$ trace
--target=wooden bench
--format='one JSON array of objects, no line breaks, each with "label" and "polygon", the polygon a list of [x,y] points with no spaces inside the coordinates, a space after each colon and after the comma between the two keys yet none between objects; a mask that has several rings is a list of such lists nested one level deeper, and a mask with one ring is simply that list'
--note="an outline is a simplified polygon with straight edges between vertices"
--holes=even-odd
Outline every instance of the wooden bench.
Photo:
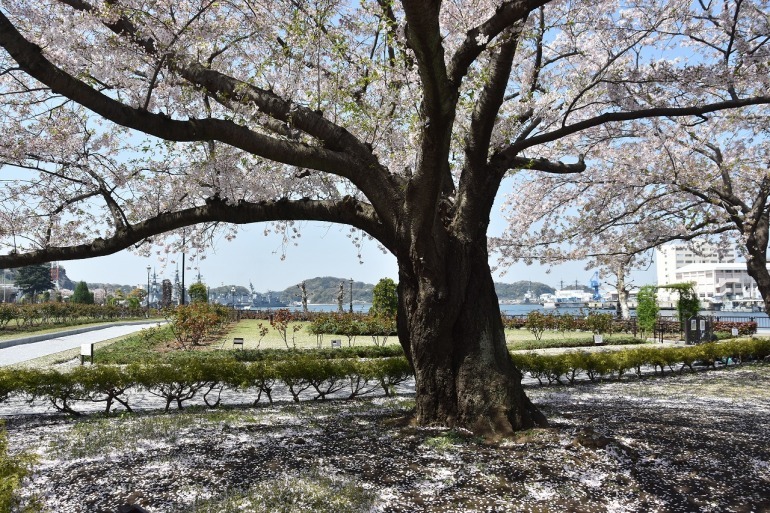
[{"label": "wooden bench", "polygon": [[237,337],[233,339],[233,346],[234,348],[239,345],[240,345],[241,349],[245,348],[244,347],[244,339],[240,337]]}]

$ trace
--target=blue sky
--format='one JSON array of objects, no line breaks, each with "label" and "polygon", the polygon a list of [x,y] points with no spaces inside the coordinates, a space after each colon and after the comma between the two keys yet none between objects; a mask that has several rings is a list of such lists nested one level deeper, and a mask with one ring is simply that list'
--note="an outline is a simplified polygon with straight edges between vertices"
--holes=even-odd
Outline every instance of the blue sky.
[{"label": "blue sky", "polygon": [[[384,277],[398,280],[396,259],[389,253],[383,254],[375,241],[365,241],[362,250],[363,264],[359,263],[358,252],[347,236],[349,227],[315,222],[303,223],[302,234],[298,246],[289,246],[285,252],[285,259],[281,260],[282,242],[280,237],[273,234],[264,236],[264,224],[243,225],[235,241],[219,240],[200,263],[201,279],[210,286],[231,285],[248,285],[250,280],[258,291],[281,290],[298,283],[302,280],[322,276],[331,276],[373,283]],[[173,278],[177,264],[169,262],[165,264],[158,259],[136,256],[126,250],[113,255],[78,261],[61,262],[71,280],[136,285],[147,283],[147,264],[156,267],[159,277]],[[564,285],[587,284],[595,270],[585,270],[583,262],[573,262],[551,268],[535,265],[530,266],[520,263],[511,266],[502,278],[497,272],[494,280],[510,283],[520,280],[528,280],[545,283],[557,288],[563,279]],[[633,273],[632,278],[636,286],[655,282],[655,266],[646,271]],[[504,222],[495,209],[489,233],[501,233]],[[187,262],[186,283],[192,283],[197,273],[196,263]]]}]

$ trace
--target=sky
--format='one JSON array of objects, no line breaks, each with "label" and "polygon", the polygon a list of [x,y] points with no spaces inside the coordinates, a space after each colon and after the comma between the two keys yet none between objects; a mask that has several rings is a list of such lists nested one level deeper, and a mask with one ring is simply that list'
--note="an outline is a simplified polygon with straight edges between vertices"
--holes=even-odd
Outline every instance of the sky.
[{"label": "sky", "polygon": [[[205,260],[187,262],[185,284],[193,284],[199,271],[202,281],[210,286],[233,285],[248,286],[251,281],[257,291],[280,290],[296,285],[304,279],[327,276],[349,279],[373,284],[386,276],[398,282],[397,262],[393,255],[383,252],[375,241],[364,241],[360,264],[357,250],[347,236],[351,232],[347,226],[316,222],[306,222],[301,225],[302,235],[297,246],[290,246],[282,251],[282,238],[274,234],[264,236],[264,223],[243,226],[235,240],[229,242],[223,238],[208,251]],[[182,255],[170,255],[168,263],[156,258],[141,257],[124,250],[113,255],[77,261],[59,262],[71,280],[93,283],[109,283],[139,286],[147,283],[147,265],[156,268],[159,279],[168,278],[173,280],[175,271]],[[539,282],[558,288],[563,280],[564,286],[578,284],[587,286],[595,270],[586,270],[584,262],[573,262],[551,268],[520,263],[510,266],[502,277],[500,272],[495,273],[495,281],[509,283],[524,280]],[[655,284],[655,266],[645,271],[637,271],[632,274],[633,285]],[[499,214],[493,214],[489,233],[500,233],[505,222]]]}]

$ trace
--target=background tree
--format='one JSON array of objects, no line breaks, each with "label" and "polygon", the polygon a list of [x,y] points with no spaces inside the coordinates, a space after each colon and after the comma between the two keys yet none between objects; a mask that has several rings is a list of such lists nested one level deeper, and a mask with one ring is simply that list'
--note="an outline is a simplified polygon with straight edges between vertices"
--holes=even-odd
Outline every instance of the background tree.
[{"label": "background tree", "polygon": [[167,308],[172,304],[172,299],[173,285],[169,279],[164,279],[161,284],[161,301],[160,308]]},{"label": "background tree", "polygon": [[488,2],[404,0],[396,2],[353,2],[239,1],[194,3],[160,0],[149,2],[40,0],[36,2],[7,2],[0,11],[0,95],[4,103],[0,142],[1,159],[22,176],[0,192],[1,268],[100,255],[131,246],[148,255],[155,244],[174,251],[203,247],[233,225],[269,221],[291,241],[297,237],[295,220],[315,220],[350,225],[357,245],[370,235],[398,260],[398,334],[416,378],[416,421],[503,434],[546,421],[524,393],[508,352],[488,261],[487,234],[491,208],[505,176],[522,172],[576,173],[632,155],[642,162],[660,149],[653,130],[668,131],[671,118],[702,132],[719,110],[740,109],[729,116],[738,121],[765,113],[769,80],[765,4],[758,2],[718,3],[525,0]]},{"label": "background tree", "polygon": [[344,282],[340,282],[337,295],[337,300],[338,312],[342,313],[343,311],[344,288]]},{"label": "background tree", "polygon": [[85,281],[80,281],[76,286],[74,291],[70,299],[70,301],[74,303],[87,304],[94,304],[94,294],[90,292],[87,285]]},{"label": "background tree", "polygon": [[193,303],[208,303],[208,291],[206,286],[202,282],[198,282],[191,285],[188,290],[189,291],[190,301]]},{"label": "background tree", "polygon": [[296,286],[300,289],[301,305],[302,303],[303,312],[308,313],[308,294],[306,285],[305,281],[303,281]]},{"label": "background tree", "polygon": [[127,294],[127,300],[133,298],[138,299],[140,306],[145,299],[147,295],[147,291],[142,288],[136,287]]},{"label": "background tree", "polygon": [[598,259],[642,255],[635,267],[646,266],[650,259],[643,255],[664,242],[676,240],[699,240],[737,247],[746,259],[747,268],[765,302],[765,310],[770,313],[770,273],[767,269],[767,251],[770,238],[770,182],[767,158],[770,152],[767,130],[770,120],[765,112],[756,112],[740,120],[725,114],[710,115],[708,125],[696,128],[681,120],[658,120],[625,135],[630,141],[657,141],[658,151],[649,153],[642,161],[634,154],[620,155],[609,164],[594,166],[581,175],[546,177],[535,182],[519,176],[508,204],[508,215],[515,220],[499,243],[506,256],[547,262],[581,258]]},{"label": "background tree", "polygon": [[397,285],[391,278],[383,278],[378,281],[373,290],[372,299],[372,306],[369,313],[376,316],[386,316],[395,317],[398,307]]},{"label": "background tree", "polygon": [[678,291],[677,310],[677,316],[680,322],[682,331],[684,331],[684,323],[691,317],[698,315],[701,308],[700,301],[692,283],[678,283],[674,284],[669,284],[662,287],[668,289]]},{"label": "background tree", "polygon": [[50,289],[54,286],[51,279],[50,266],[46,265],[33,265],[20,268],[17,270],[15,278],[15,286],[21,290],[23,294],[32,294],[34,291],[39,293]]},{"label": "background tree", "polygon": [[639,326],[642,332],[647,333],[653,333],[659,310],[657,299],[657,288],[652,285],[645,285],[640,288],[637,295],[637,317]]}]

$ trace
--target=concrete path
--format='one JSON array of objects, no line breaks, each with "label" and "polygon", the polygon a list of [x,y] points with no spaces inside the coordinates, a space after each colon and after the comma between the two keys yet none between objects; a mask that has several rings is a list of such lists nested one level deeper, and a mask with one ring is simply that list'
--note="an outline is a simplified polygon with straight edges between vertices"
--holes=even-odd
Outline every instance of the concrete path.
[{"label": "concrete path", "polygon": [[100,342],[139,331],[149,327],[157,326],[157,321],[148,323],[112,326],[70,335],[53,333],[45,340],[15,345],[10,347],[0,348],[0,366],[11,365],[44,356],[79,347],[83,344]]}]

